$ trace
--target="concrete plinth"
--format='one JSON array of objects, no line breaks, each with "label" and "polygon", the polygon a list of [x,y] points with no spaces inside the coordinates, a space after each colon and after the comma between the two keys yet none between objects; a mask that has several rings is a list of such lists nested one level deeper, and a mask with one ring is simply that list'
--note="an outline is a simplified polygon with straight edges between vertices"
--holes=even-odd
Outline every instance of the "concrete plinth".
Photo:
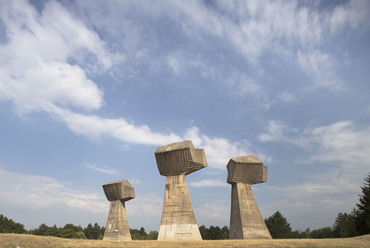
[{"label": "concrete plinth", "polygon": [[271,239],[271,236],[266,226],[258,207],[252,190],[251,185],[242,183],[236,183],[232,184],[231,205],[230,228],[229,239]]},{"label": "concrete plinth", "polygon": [[134,188],[131,188],[130,183],[126,180],[119,181],[114,181],[103,185],[104,191],[108,200],[111,201],[109,213],[103,240],[132,240],[127,219],[127,215],[125,205],[125,201],[135,198]]},{"label": "concrete plinth", "polygon": [[164,202],[161,223],[158,238],[158,240],[202,240],[200,233],[194,214],[186,181],[184,173],[183,175],[169,176],[166,178],[166,182]]},{"label": "concrete plinth", "polygon": [[230,160],[227,166],[228,172],[228,183],[232,184],[231,203],[230,224],[229,239],[270,239],[272,238],[263,219],[256,202],[251,186],[251,184],[261,183],[267,181],[267,167],[263,166],[262,162],[255,156],[244,156],[242,157],[234,158]]},{"label": "concrete plinth", "polygon": [[198,226],[195,218],[186,181],[185,176],[195,171],[203,168],[207,166],[205,155],[203,149],[194,149],[193,145],[191,141],[183,141],[163,146],[158,148],[155,153],[157,164],[160,174],[166,176],[165,194],[163,208],[161,223],[159,231],[158,240],[202,240]]}]

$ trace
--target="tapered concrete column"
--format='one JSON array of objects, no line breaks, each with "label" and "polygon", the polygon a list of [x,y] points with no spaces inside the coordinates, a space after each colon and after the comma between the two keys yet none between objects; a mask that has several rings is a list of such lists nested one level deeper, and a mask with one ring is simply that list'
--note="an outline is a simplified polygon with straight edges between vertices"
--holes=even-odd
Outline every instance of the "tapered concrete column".
[{"label": "tapered concrete column", "polygon": [[198,226],[195,218],[186,181],[185,176],[195,171],[203,168],[207,166],[206,158],[203,149],[194,149],[193,145],[191,141],[183,141],[160,147],[155,151],[155,155],[159,171],[161,175],[166,176],[165,194],[163,208],[161,223],[159,231],[158,240],[202,240]]},{"label": "tapered concrete column", "polygon": [[110,208],[108,218],[104,235],[103,240],[132,240],[129,228],[127,219],[127,215],[125,205],[125,201],[135,198],[134,188],[131,188],[131,185],[128,180],[122,180],[120,181],[114,181],[103,185],[104,192],[107,198],[110,202]]},{"label": "tapered concrete column", "polygon": [[228,172],[228,177],[227,182],[232,185],[231,202],[230,226],[229,239],[270,239],[272,238],[263,219],[256,202],[254,196],[251,186],[251,184],[261,183],[267,181],[267,168],[256,156],[253,155],[249,156],[244,156],[230,159],[230,160],[227,166]]}]

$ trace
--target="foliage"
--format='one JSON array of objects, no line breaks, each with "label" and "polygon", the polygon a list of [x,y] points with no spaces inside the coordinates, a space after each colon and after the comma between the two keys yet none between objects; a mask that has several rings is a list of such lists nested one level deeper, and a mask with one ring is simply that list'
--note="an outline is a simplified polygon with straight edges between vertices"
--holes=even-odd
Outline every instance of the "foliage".
[{"label": "foliage", "polygon": [[297,239],[305,239],[309,238],[309,236],[311,232],[309,228],[308,228],[304,231],[300,231],[296,230],[292,232],[291,233],[290,238]]},{"label": "foliage", "polygon": [[136,229],[130,229],[130,233],[131,233],[132,240],[156,240],[158,237],[158,232],[156,231],[151,231],[148,236],[148,234],[147,234],[144,227],[141,227],[140,230]]},{"label": "foliage", "polygon": [[362,188],[361,186],[362,193],[360,196],[359,202],[360,203],[356,204],[357,208],[354,212],[355,218],[355,224],[356,230],[358,235],[370,234],[370,174],[369,172],[366,178],[365,177],[365,182],[363,186]]},{"label": "foliage", "polygon": [[229,237],[229,228],[226,226],[225,225],[222,229],[218,226],[211,226],[208,228],[206,228],[203,224],[199,229],[203,240],[217,240],[228,239]]},{"label": "foliage", "polygon": [[291,236],[292,230],[289,223],[288,222],[284,216],[278,211],[273,214],[273,215],[266,219],[265,220],[266,225],[272,237],[272,238],[277,239],[290,238]]},{"label": "foliage", "polygon": [[343,238],[354,237],[356,234],[355,223],[355,219],[354,212],[350,214],[344,213],[338,213],[338,214],[333,225],[333,236],[337,238]]},{"label": "foliage", "polygon": [[329,238],[333,238],[333,231],[331,227],[325,227],[323,228],[314,230],[309,234],[309,238],[318,239]]},{"label": "foliage", "polygon": [[19,223],[14,222],[12,219],[8,219],[8,218],[2,215],[0,215],[0,233],[16,233],[21,234],[26,232],[25,228],[24,230],[24,225]]},{"label": "foliage", "polygon": [[86,236],[87,239],[103,239],[104,234],[105,230],[105,228],[98,225],[98,223],[95,223],[93,227],[91,223],[90,222],[86,228],[84,228],[84,232]]},{"label": "foliage", "polygon": [[159,233],[156,231],[152,231],[148,234],[149,240],[157,240],[158,236]]},{"label": "foliage", "polygon": [[87,227],[83,229],[81,226],[76,226],[72,224],[66,224],[63,228],[59,228],[55,225],[49,228],[46,224],[42,224],[37,228],[29,231],[30,234],[44,236],[51,236],[64,238],[83,239],[102,239],[103,237],[105,228],[104,227],[100,227],[96,222],[93,227],[91,223],[89,223]]}]

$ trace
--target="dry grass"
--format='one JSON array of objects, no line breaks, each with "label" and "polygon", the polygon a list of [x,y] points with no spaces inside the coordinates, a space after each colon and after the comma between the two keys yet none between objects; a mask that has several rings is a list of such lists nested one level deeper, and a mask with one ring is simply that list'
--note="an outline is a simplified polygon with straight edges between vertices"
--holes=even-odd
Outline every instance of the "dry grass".
[{"label": "dry grass", "polygon": [[192,248],[201,247],[205,248],[216,247],[289,247],[295,248],[302,247],[339,247],[370,248],[370,235],[344,239],[297,239],[275,240],[233,240],[211,241],[141,241],[113,241],[91,240],[78,240],[39,236],[19,234],[0,234],[0,247],[24,248],[43,247],[69,247],[73,248],[82,247],[86,247],[90,248],[97,247],[120,247],[137,248],[139,247],[152,248],[166,247],[171,248],[179,247],[177,248]]}]

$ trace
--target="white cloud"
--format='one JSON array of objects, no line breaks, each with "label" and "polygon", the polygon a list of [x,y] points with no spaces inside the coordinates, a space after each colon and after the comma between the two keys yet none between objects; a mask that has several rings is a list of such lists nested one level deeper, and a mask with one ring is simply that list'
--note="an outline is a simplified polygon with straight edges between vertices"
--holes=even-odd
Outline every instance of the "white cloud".
[{"label": "white cloud", "polygon": [[352,163],[354,167],[365,163],[370,160],[370,126],[358,126],[350,121],[341,121],[328,126],[324,126],[305,131],[305,135],[310,141],[318,146],[317,153],[310,158],[316,161],[325,162],[339,161],[347,163]]},{"label": "white cloud", "polygon": [[107,166],[98,166],[94,164],[86,164],[84,165],[85,167],[98,172],[106,174],[114,175],[118,175],[121,173],[118,170],[111,168]]},{"label": "white cloud", "polygon": [[292,94],[288,92],[284,92],[280,94],[279,97],[280,101],[287,103],[292,103],[297,102],[297,98]]},{"label": "white cloud", "polygon": [[230,204],[229,202],[219,201],[215,201],[211,202],[205,203],[197,207],[194,207],[194,211],[197,219],[199,223],[206,223],[212,221],[211,225],[220,225],[216,223],[228,223],[230,216]]},{"label": "white cloud", "polygon": [[331,14],[329,21],[330,23],[330,32],[335,33],[345,30],[346,28],[357,29],[357,28],[364,29],[368,29],[370,25],[369,23],[370,17],[370,5],[369,1],[363,0],[352,0],[347,3],[343,5],[336,6]]},{"label": "white cloud", "polygon": [[136,126],[127,122],[127,121],[122,118],[114,119],[106,119],[95,116],[89,116],[75,113],[53,106],[48,109],[50,113],[55,114],[65,122],[71,130],[80,135],[83,135],[91,139],[99,139],[103,136],[116,138],[121,141],[135,144],[158,145],[163,145],[181,140],[180,137],[172,133],[168,135],[152,132],[148,126],[144,125],[140,126]]},{"label": "white cloud", "polygon": [[254,63],[265,50],[270,51],[271,44],[283,42],[288,46],[298,43],[302,46],[318,44],[326,39],[330,29],[340,30],[348,26],[353,29],[356,29],[368,20],[370,12],[366,1],[359,2],[352,1],[348,4],[341,5],[332,11],[322,11],[317,8],[308,8],[304,5],[300,5],[294,1],[270,1],[242,2],[219,1],[215,2],[215,7],[207,6],[199,2],[189,1],[185,3],[172,3],[174,10],[167,13],[168,15],[177,17],[181,22],[185,31],[195,37],[202,31],[228,41],[234,46],[236,50],[241,51],[250,62]]},{"label": "white cloud", "polygon": [[266,186],[264,188],[267,195],[271,194],[273,198],[278,200],[271,201],[266,208],[270,209],[269,212],[275,211],[278,209],[281,211],[290,213],[290,215],[301,216],[305,214],[326,213],[326,218],[330,215],[333,219],[337,212],[350,212],[355,206],[356,202],[357,202],[361,184],[361,177],[351,175],[354,170],[347,170],[342,167],[337,168],[333,168],[325,172],[308,176],[309,180],[305,182],[301,182],[297,184],[289,184],[285,186],[276,187]]},{"label": "white cloud", "polygon": [[177,56],[173,55],[168,55],[167,57],[167,61],[168,65],[173,71],[175,75],[180,75],[181,71],[182,67],[181,69],[181,62],[178,58]]},{"label": "white cloud", "polygon": [[212,179],[205,179],[203,180],[189,183],[190,186],[195,187],[228,187],[228,185],[225,181]]},{"label": "white cloud", "polygon": [[258,138],[259,140],[264,142],[273,141],[280,141],[285,139],[284,134],[285,125],[278,121],[275,121],[271,120],[273,121],[269,121],[268,127],[265,129],[267,129],[267,133],[263,133],[258,136]]},{"label": "white cloud", "polygon": [[[301,69],[311,77],[315,87],[328,87],[334,89],[340,89],[342,84],[336,75],[336,62],[337,58],[320,50],[318,46],[332,41],[336,34],[340,34],[342,30],[362,31],[370,28],[370,9],[368,1],[351,1],[345,4],[340,4],[332,10],[320,9],[312,3],[300,4],[294,1],[258,1],[250,3],[223,1],[217,1],[211,6],[199,2],[188,1],[184,3],[172,3],[173,11],[168,11],[167,15],[174,19],[181,20],[181,24],[186,33],[192,37],[203,37],[199,34],[211,35],[226,41],[234,47],[236,51],[243,54],[246,60],[252,64],[258,65],[262,55],[270,52],[280,56],[289,56],[285,59],[291,59],[288,51],[294,51],[297,55],[297,62]],[[254,91],[258,88],[252,80],[241,81],[239,90]]]},{"label": "white cloud", "polygon": [[7,70],[0,71],[0,89],[4,97],[13,101],[17,107],[18,111],[22,113],[44,110],[50,103],[65,106],[75,106],[90,110],[99,108],[103,104],[102,93],[92,81],[87,78],[84,72],[80,67],[53,61],[55,62],[42,63],[35,66],[38,68],[28,68],[21,73],[23,75],[15,75]]},{"label": "white cloud", "polygon": [[269,141],[286,142],[303,147],[309,150],[313,155],[309,156],[311,161],[324,162],[336,162],[334,161],[345,163],[363,164],[370,159],[370,127],[357,125],[351,121],[341,121],[330,125],[313,128],[308,128],[301,130],[291,127],[278,121],[270,121],[267,127],[267,133],[263,133],[259,135],[259,140],[267,142]]},{"label": "white cloud", "polygon": [[133,216],[147,216],[145,217],[151,216],[155,218],[157,218],[161,216],[163,203],[163,198],[159,197],[156,193],[147,193],[143,194],[136,194],[136,198],[129,202],[130,205],[127,208],[127,213]]},{"label": "white cloud", "polygon": [[335,60],[328,55],[317,50],[311,52],[305,53],[298,51],[297,56],[298,63],[302,70],[313,79],[314,85],[317,87],[328,87],[334,89],[340,89],[342,84],[340,80],[336,77],[335,72]]},{"label": "white cloud", "polygon": [[63,206],[90,212],[93,213],[100,213],[108,211],[106,201],[99,195],[93,192],[75,190],[69,187],[53,178],[49,177],[33,175],[28,175],[7,171],[0,168],[0,187],[7,190],[0,191],[0,203],[3,204],[18,206],[26,206],[31,209],[41,209],[59,206]]},{"label": "white cloud", "polygon": [[[3,1],[0,16],[6,27],[7,43],[0,45],[0,98],[12,101],[15,105],[19,113],[26,113],[43,110],[45,105],[54,104],[62,106],[72,106],[88,110],[99,109],[103,103],[103,92],[87,77],[85,69],[92,71],[100,68],[105,70],[111,67],[114,61],[119,60],[119,55],[112,54],[106,50],[105,46],[96,33],[86,28],[84,24],[69,14],[65,8],[56,1],[50,1],[46,3],[43,12],[39,14],[27,1]],[[68,64],[69,60],[76,61],[74,65]]]},{"label": "white cloud", "polygon": [[298,183],[280,187],[266,187],[279,200],[269,204],[272,209],[284,209],[292,213],[298,213],[321,212],[332,213],[350,211],[355,205],[362,181],[369,169],[368,161],[370,160],[370,127],[358,125],[350,121],[343,121],[328,125],[309,129],[297,130],[283,124],[275,125],[278,121],[271,121],[268,127],[269,132],[260,136],[261,141],[287,142],[294,145],[300,146],[308,152],[305,161],[310,161],[310,166],[321,166],[320,172],[309,174],[305,180]]},{"label": "white cloud", "polygon": [[224,169],[228,162],[230,158],[254,154],[258,156],[261,160],[267,162],[271,161],[271,158],[262,153],[255,154],[255,153],[251,151],[251,145],[246,141],[242,142],[232,142],[224,138],[214,137],[210,137],[206,135],[200,135],[198,127],[193,127],[188,129],[184,136],[184,140],[192,140],[195,147],[198,147],[204,149],[206,154],[208,165],[212,167]]},{"label": "white cloud", "polygon": [[[143,226],[148,230],[158,230],[161,221],[161,217],[163,204],[163,198],[158,196],[158,194],[154,193],[147,192],[139,194],[135,191],[136,196],[135,199],[129,201],[125,203],[127,214],[128,221],[130,228],[136,228],[138,229]],[[130,224],[135,222],[136,226]]]}]

